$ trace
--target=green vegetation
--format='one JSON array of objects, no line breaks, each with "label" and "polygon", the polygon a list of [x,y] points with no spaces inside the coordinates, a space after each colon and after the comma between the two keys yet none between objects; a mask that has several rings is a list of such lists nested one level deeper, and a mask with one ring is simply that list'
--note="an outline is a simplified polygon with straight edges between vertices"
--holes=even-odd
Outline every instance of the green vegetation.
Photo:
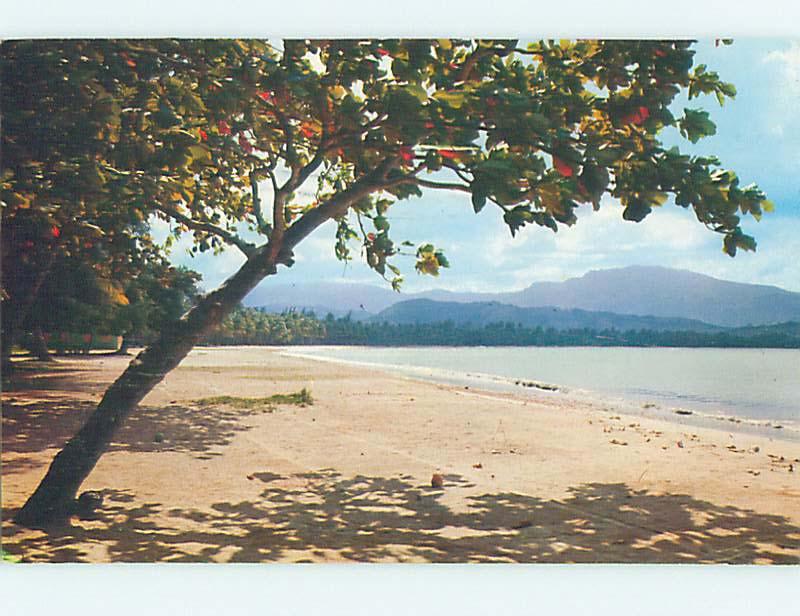
[{"label": "green vegetation", "polygon": [[252,410],[265,408],[271,410],[274,406],[282,404],[287,405],[296,405],[302,407],[313,405],[314,400],[310,392],[307,388],[302,388],[300,391],[288,394],[275,394],[267,397],[251,398],[244,397],[224,396],[208,397],[191,401],[195,404],[200,405],[223,405],[238,409],[245,409]]},{"label": "green vegetation", "polygon": [[209,344],[297,345],[314,344],[381,346],[619,346],[800,348],[800,323],[787,323],[776,325],[735,328],[715,332],[594,329],[560,329],[524,326],[511,322],[488,323],[477,326],[455,324],[451,321],[416,324],[398,324],[376,321],[356,321],[347,317],[336,319],[331,315],[320,321],[313,313],[288,312],[281,314],[269,314],[253,308],[238,308],[208,340]]},{"label": "green vegetation", "polygon": [[316,319],[313,315],[291,311],[280,314],[273,314],[255,309],[240,307],[233,311],[216,330],[207,336],[206,343],[214,345],[270,345],[315,343],[325,338],[325,325]]}]

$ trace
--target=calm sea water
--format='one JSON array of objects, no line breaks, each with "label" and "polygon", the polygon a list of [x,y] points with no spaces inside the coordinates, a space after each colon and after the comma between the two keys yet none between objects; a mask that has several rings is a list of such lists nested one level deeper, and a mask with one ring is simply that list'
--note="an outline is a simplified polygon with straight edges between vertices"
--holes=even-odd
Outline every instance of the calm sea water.
[{"label": "calm sea water", "polygon": [[800,350],[734,349],[555,347],[432,347],[397,348],[353,347],[292,348],[291,353],[305,354],[317,357],[391,367],[412,376],[450,382],[476,381],[498,388],[526,390],[515,381],[532,381],[556,385],[562,389],[554,395],[593,396],[627,403],[638,408],[658,408],[671,413],[678,409],[691,410],[701,415],[720,415],[785,425],[786,429],[800,427]]}]

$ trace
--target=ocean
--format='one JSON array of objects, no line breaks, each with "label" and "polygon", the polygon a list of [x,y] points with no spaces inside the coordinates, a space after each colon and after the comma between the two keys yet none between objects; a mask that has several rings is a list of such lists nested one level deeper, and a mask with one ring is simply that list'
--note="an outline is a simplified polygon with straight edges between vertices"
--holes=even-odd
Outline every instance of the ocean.
[{"label": "ocean", "polygon": [[498,391],[513,391],[530,396],[567,396],[642,414],[659,416],[686,423],[717,424],[724,420],[731,429],[747,427],[781,438],[800,438],[800,350],[740,349],[562,347],[320,347],[287,347],[289,354],[382,367],[411,377]]}]

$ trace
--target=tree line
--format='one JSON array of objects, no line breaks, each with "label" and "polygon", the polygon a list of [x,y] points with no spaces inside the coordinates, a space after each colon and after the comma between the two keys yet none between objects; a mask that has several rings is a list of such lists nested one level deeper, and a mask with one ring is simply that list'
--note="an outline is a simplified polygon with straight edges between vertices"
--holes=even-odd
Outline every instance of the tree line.
[{"label": "tree line", "polygon": [[586,328],[558,330],[554,328],[528,327],[512,322],[487,323],[479,325],[459,324],[449,321],[434,323],[396,324],[383,321],[354,320],[349,316],[336,318],[331,314],[320,320],[312,311],[287,311],[280,314],[266,312],[260,309],[240,307],[224,320],[220,327],[205,339],[208,345],[311,345],[315,344],[377,346],[591,346],[751,348],[800,348],[800,323],[741,328],[717,332],[593,329]]}]

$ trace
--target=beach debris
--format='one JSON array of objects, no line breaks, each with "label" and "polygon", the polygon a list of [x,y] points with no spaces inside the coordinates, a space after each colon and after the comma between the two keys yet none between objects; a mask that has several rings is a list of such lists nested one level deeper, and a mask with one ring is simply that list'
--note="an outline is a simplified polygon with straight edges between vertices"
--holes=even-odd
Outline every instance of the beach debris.
[{"label": "beach debris", "polygon": [[760,475],[760,471],[757,471],[752,469],[748,469],[748,473],[754,476],[756,476]]},{"label": "beach debris", "polygon": [[677,409],[673,412],[678,415],[692,415],[694,411],[683,409]]},{"label": "beach debris", "polygon": [[682,440],[680,440],[676,442],[678,448],[684,448],[684,444]]},{"label": "beach debris", "polygon": [[517,530],[530,527],[534,524],[532,520],[524,520],[510,526],[509,528],[513,530]]},{"label": "beach debris", "polygon": [[494,455],[498,455],[504,453],[500,450],[494,449],[489,452]]},{"label": "beach debris", "polygon": [[431,487],[436,488],[443,488],[444,482],[444,477],[438,473],[433,473],[431,480]]},{"label": "beach debris", "polygon": [[472,465],[473,468],[478,469],[482,469],[483,467],[482,463],[476,463]]},{"label": "beach debris", "polygon": [[153,439],[155,443],[160,443],[164,442],[165,438],[165,435],[161,432],[156,432]]},{"label": "beach debris", "polygon": [[558,391],[560,387],[554,385],[532,381],[522,381],[518,380],[514,382],[516,385],[528,388],[534,388],[546,391]]},{"label": "beach debris", "polygon": [[627,446],[628,444],[627,442],[623,441],[618,441],[617,439],[613,439],[609,442],[612,444],[624,446]]},{"label": "beach debris", "polygon": [[793,464],[790,463],[788,468],[788,472],[794,472],[794,468]]},{"label": "beach debris", "polygon": [[782,429],[783,427],[783,426],[779,424],[776,424],[772,427],[775,429]]},{"label": "beach debris", "polygon": [[642,406],[643,409],[647,409],[654,408],[657,406],[653,403],[644,403]]},{"label": "beach debris", "polygon": [[256,479],[255,475],[251,474],[248,474],[250,475],[247,475],[247,479],[252,481]]},{"label": "beach debris", "polygon": [[100,492],[94,491],[85,491],[75,500],[74,511],[76,515],[81,518],[91,518],[95,513],[103,504],[103,496]]},{"label": "beach debris", "polygon": [[753,453],[759,453],[760,449],[760,447],[758,446],[754,446],[752,449]]}]

